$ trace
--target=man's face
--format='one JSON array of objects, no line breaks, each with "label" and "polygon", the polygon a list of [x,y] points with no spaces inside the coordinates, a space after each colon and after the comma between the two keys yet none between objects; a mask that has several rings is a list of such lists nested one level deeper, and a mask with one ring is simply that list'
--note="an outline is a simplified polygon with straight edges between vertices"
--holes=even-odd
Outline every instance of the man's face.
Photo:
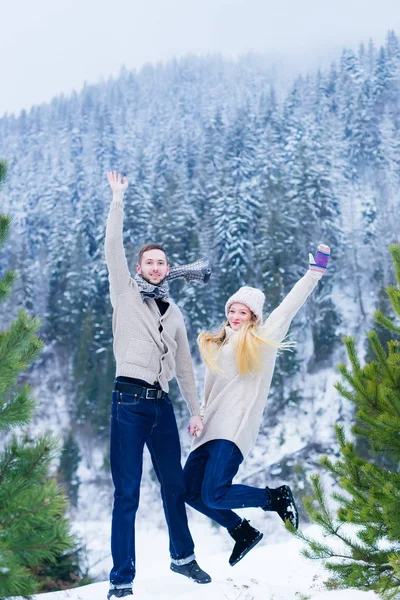
[{"label": "man's face", "polygon": [[153,285],[159,285],[165,278],[168,275],[170,268],[167,262],[164,252],[158,249],[155,249],[144,252],[141,261],[141,263],[136,265],[137,271],[144,279]]}]

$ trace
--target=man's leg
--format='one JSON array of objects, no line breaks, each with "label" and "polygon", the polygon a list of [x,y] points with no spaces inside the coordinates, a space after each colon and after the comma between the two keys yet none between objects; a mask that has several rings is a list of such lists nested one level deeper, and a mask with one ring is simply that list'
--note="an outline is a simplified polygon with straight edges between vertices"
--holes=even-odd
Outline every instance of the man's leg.
[{"label": "man's leg", "polygon": [[140,485],[142,472],[143,448],[152,426],[154,419],[146,408],[146,400],[137,400],[130,394],[126,394],[113,391],[113,397],[111,427],[110,459],[112,476],[114,484],[114,504],[112,516],[111,548],[113,560],[113,567],[110,573],[110,586],[122,588],[131,585],[135,575],[135,518],[139,502]]},{"label": "man's leg", "polygon": [[186,462],[184,469],[184,475],[186,487],[186,503],[190,506],[229,530],[231,530],[238,526],[243,520],[231,510],[219,510],[214,508],[210,508],[203,500],[201,494],[205,472],[209,458],[207,443],[190,453]]},{"label": "man's leg", "polygon": [[188,526],[185,503],[185,484],[180,460],[181,456],[180,441],[173,408],[170,400],[167,396],[164,400],[154,400],[158,416],[147,443],[157,476],[160,481],[164,510],[168,527],[170,540],[171,570],[187,577],[200,584],[210,583],[211,579],[209,575],[199,567],[195,558],[193,541]]},{"label": "man's leg", "polygon": [[171,558],[183,564],[194,559],[194,544],[188,526],[185,504],[185,484],[181,464],[181,450],[178,430],[171,401],[167,398],[163,400],[149,400],[154,403],[157,416],[153,429],[146,443],[149,449],[155,471],[160,483],[164,510],[170,537],[170,552]]}]

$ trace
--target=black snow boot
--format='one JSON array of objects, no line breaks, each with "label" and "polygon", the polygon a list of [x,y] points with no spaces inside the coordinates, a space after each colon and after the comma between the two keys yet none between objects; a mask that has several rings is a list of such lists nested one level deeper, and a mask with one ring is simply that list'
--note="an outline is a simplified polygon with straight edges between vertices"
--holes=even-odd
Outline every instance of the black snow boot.
[{"label": "black snow boot", "polygon": [[204,571],[200,568],[196,561],[197,560],[193,560],[186,564],[181,565],[177,565],[171,561],[170,569],[174,572],[185,576],[197,583],[202,584],[211,582],[211,577]]},{"label": "black snow boot", "polygon": [[270,497],[270,504],[266,505],[262,510],[269,511],[276,511],[284,522],[288,519],[293,526],[298,530],[299,517],[297,507],[294,500],[291,489],[288,485],[283,485],[275,489],[266,487],[266,490]]},{"label": "black snow boot", "polygon": [[242,522],[233,529],[228,532],[235,541],[236,542],[229,560],[229,564],[233,566],[239,562],[263,537],[262,533],[250,525],[249,521],[243,518]]},{"label": "black snow boot", "polygon": [[122,598],[126,596],[132,595],[132,588],[130,585],[129,587],[115,588],[110,588],[107,595],[107,600],[111,600],[113,597],[118,598]]}]

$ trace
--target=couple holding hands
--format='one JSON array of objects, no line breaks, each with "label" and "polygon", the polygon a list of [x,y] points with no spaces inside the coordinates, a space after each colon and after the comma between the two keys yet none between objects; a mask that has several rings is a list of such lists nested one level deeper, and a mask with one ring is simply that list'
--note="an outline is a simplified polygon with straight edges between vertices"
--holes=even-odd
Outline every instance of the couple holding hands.
[{"label": "couple holding hands", "polygon": [[[113,346],[116,363],[116,375],[112,397],[110,458],[114,489],[114,504],[112,516],[111,549],[113,561],[108,599],[132,595],[132,583],[135,576],[135,516],[138,509],[144,444],[148,447],[160,487],[170,542],[171,570],[198,583],[208,583],[212,578],[198,566],[186,515],[185,502],[226,528],[235,543],[229,561],[233,567],[261,540],[263,534],[235,513],[234,509],[253,507],[276,512],[283,521],[288,520],[298,528],[298,512],[289,486],[259,488],[231,483],[240,465],[255,443],[267,398],[278,352],[292,344],[284,341],[292,319],[316,286],[326,269],[330,252],[329,247],[320,245],[315,258],[310,254],[309,269],[267,319],[263,319],[264,292],[253,287],[243,286],[228,299],[225,306],[226,322],[217,332],[202,332],[197,340],[206,368],[203,405],[200,409],[186,330],[181,311],[169,296],[168,282],[178,277],[207,282],[211,274],[206,260],[170,269],[165,251],[159,244],[148,244],[140,249],[135,277],[131,276],[123,245],[124,194],[128,185],[127,179],[114,171],[107,174],[113,194],[106,225],[105,250],[113,312]],[[191,414],[188,429],[193,438],[191,451],[182,470],[179,435],[172,405],[168,395],[168,382],[175,376]]]}]

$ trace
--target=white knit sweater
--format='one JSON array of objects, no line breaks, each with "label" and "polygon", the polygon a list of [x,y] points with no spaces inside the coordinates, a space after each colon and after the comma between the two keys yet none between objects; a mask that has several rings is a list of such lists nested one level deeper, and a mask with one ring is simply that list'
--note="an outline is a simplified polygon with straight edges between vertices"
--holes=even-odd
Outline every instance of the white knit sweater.
[{"label": "white knit sweater", "polygon": [[162,317],[154,299],[143,301],[137,284],[131,276],[128,266],[123,244],[123,197],[115,198],[111,201],[107,222],[105,244],[106,261],[109,274],[110,296],[113,309],[113,329],[114,341],[113,346],[116,363],[116,376],[125,376],[141,379],[149,383],[159,383],[162,389],[167,392],[169,388],[168,382],[175,376],[192,415],[198,415],[200,410],[188,340],[182,313],[175,303],[168,297],[169,307]]},{"label": "white knit sweater", "polygon": [[[237,332],[226,326],[227,340],[218,353],[217,364],[221,373],[216,374],[207,369],[205,378],[204,401],[204,428],[202,434],[193,440],[192,451],[210,440],[224,439],[235,443],[245,458],[256,441],[269,391],[277,354],[277,348],[267,347],[263,352],[263,367],[261,371],[247,376],[239,376],[234,353],[234,339]],[[271,313],[259,330],[262,335],[276,342],[281,342],[286,335],[293,318],[315,287],[322,275],[309,270],[304,277],[300,279],[278,307]]]}]

